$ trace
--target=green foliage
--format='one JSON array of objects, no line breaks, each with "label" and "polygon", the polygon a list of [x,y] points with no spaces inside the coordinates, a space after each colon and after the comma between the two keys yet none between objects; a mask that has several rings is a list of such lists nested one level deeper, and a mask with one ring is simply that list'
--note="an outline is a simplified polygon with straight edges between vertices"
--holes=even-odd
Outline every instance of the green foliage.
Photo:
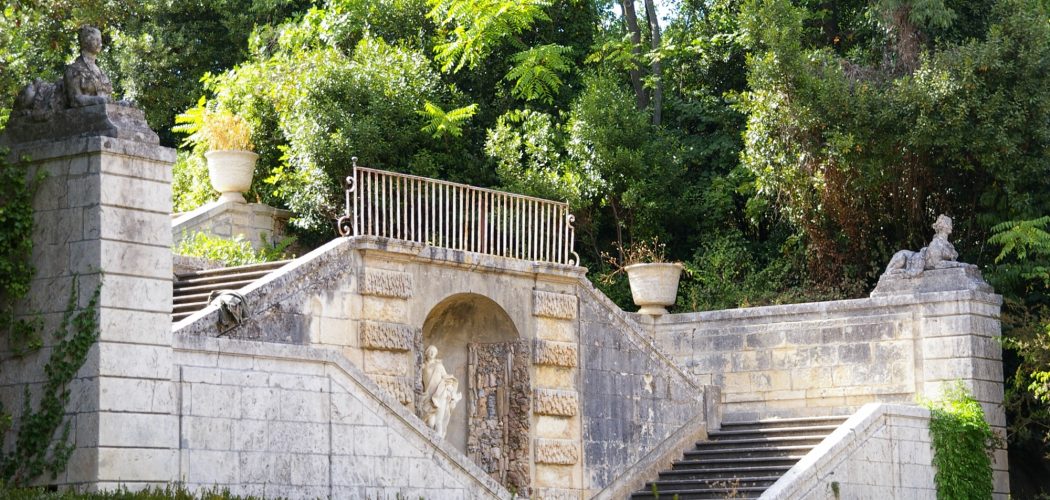
[{"label": "green foliage", "polygon": [[465,67],[475,68],[506,38],[517,35],[529,28],[538,20],[550,20],[544,9],[550,6],[549,0],[428,0],[432,8],[428,16],[438,23],[441,30],[439,36],[442,41],[434,46],[435,58],[442,66],[442,70],[455,72]]},{"label": "green foliage", "polygon": [[34,271],[29,261],[32,251],[33,211],[32,205],[37,183],[44,179],[44,173],[40,172],[34,179],[28,173],[28,166],[23,162],[9,162],[7,150],[0,148],[0,334],[6,335],[14,351],[21,354],[40,347],[41,339],[36,329],[39,324],[31,317],[15,318],[14,307],[28,296]]},{"label": "green foliage", "polygon": [[48,337],[56,342],[51,348],[44,370],[46,379],[41,389],[38,409],[31,408],[32,394],[27,384],[24,391],[22,412],[12,451],[0,457],[0,476],[3,484],[23,486],[46,473],[53,480],[64,470],[74,447],[70,439],[70,423],[66,418],[66,407],[70,400],[69,384],[86,361],[88,352],[98,336],[98,316],[97,309],[102,283],[98,285],[85,306],[79,307],[79,280],[74,278],[66,308],[59,327]]},{"label": "green foliage", "polygon": [[6,489],[0,488],[0,496],[9,500],[257,500],[256,496],[240,496],[231,494],[228,489],[215,487],[194,493],[180,485],[165,485],[164,487],[154,486],[148,487],[142,490],[132,491],[123,486],[111,491],[84,493],[71,491],[53,492],[40,489],[29,488],[21,489]]},{"label": "green foliage", "polygon": [[204,205],[216,199],[217,195],[211,185],[206,161],[200,153],[181,150],[177,153],[176,161],[173,167],[172,191],[173,195],[173,211],[178,212],[187,212]]},{"label": "green foliage", "polygon": [[998,292],[1004,294],[1004,305],[1002,318],[1004,329],[1003,345],[1015,354],[1017,366],[1007,381],[1006,405],[1012,417],[1011,434],[1012,445],[1027,446],[1034,444],[1045,451],[1046,443],[1050,442],[1050,345],[1050,235],[1045,231],[1050,218],[1045,216],[1036,219],[1005,222],[994,227],[989,243],[1002,248],[988,277]]},{"label": "green foliage", "polygon": [[872,282],[894,249],[921,247],[928,239],[931,214],[948,211],[959,222],[954,237],[964,258],[979,262],[982,244],[993,224],[1046,211],[1050,177],[1044,174],[1050,147],[1050,93],[1044,83],[1050,67],[1050,31],[1044,11],[1037,4],[1023,0],[1002,0],[990,9],[988,29],[977,38],[961,41],[934,38],[932,48],[916,53],[914,67],[899,64],[894,42],[907,30],[921,27],[898,26],[888,32],[856,30],[848,35],[868,38],[843,55],[814,37],[810,22],[817,14],[783,0],[751,0],[741,10],[741,28],[754,50],[747,61],[749,90],[741,95],[741,109],[748,114],[743,163],[755,177],[755,187],[763,202],[752,204],[757,209],[768,203],[800,229],[810,247],[811,269],[824,284],[858,279]]},{"label": "green foliage", "polygon": [[986,499],[992,496],[993,487],[991,461],[991,453],[995,448],[997,439],[984,417],[983,407],[965,390],[961,383],[946,387],[941,400],[925,403],[931,412],[930,429],[934,453],[933,464],[936,468],[935,481],[939,498],[964,499]]},{"label": "green foliage", "polygon": [[530,110],[518,110],[508,112],[499,118],[495,127],[489,130],[485,152],[497,161],[496,170],[506,189],[548,199],[566,200],[574,207],[581,206],[584,183],[574,165],[566,158],[565,151],[566,133],[550,114]]},{"label": "green foliage", "polygon": [[511,93],[516,97],[525,101],[540,100],[552,104],[563,83],[558,74],[570,70],[572,63],[568,57],[572,52],[571,47],[552,44],[546,44],[533,47],[518,53],[511,57],[511,61],[514,65],[504,78],[515,83]]},{"label": "green foliage", "polygon": [[286,237],[265,247],[258,250],[254,249],[251,243],[238,235],[232,239],[228,239],[212,235],[205,232],[197,232],[184,236],[181,240],[173,249],[175,254],[193,257],[198,257],[221,262],[228,266],[234,266],[282,260],[289,258],[287,251],[288,247],[295,241],[294,237]]},{"label": "green foliage", "polygon": [[454,137],[462,137],[462,125],[473,116],[477,110],[476,104],[454,109],[447,112],[438,106],[426,100],[423,110],[416,112],[425,118],[430,122],[421,130],[430,134],[436,139],[441,138],[447,135]]}]

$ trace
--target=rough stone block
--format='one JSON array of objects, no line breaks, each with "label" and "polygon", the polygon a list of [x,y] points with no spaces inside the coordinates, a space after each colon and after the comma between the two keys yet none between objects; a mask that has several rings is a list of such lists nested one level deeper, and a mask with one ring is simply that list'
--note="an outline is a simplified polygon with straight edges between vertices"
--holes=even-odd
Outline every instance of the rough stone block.
[{"label": "rough stone block", "polygon": [[[107,274],[104,279],[99,301],[99,307],[104,308],[114,308],[152,312],[170,313],[170,305],[172,301],[172,283],[170,278],[164,279],[146,278],[112,274]],[[106,336],[101,336],[103,340],[108,340]],[[164,325],[157,325],[158,329]]]},{"label": "rough stone block", "polygon": [[414,394],[414,384],[411,378],[400,376],[378,375],[370,375],[376,383],[381,388],[390,394],[394,399],[402,404],[407,405],[411,404]]},{"label": "rough stone block", "polygon": [[365,348],[395,351],[409,351],[414,345],[416,340],[421,334],[419,329],[408,325],[373,321],[362,321],[359,326],[361,347]]},{"label": "rough stone block", "polygon": [[101,206],[98,210],[100,221],[97,237],[104,239],[137,243],[154,246],[167,247],[172,244],[171,223],[170,215],[151,213],[111,206]]},{"label": "rough stone block", "polygon": [[412,368],[413,359],[404,352],[396,351],[365,350],[363,353],[363,368],[366,373],[373,374],[401,376],[407,375]]},{"label": "rough stone block", "polygon": [[535,390],[534,399],[534,412],[537,414],[559,416],[573,416],[577,414],[579,410],[579,397],[577,393],[573,391],[564,391],[539,388]]},{"label": "rough stone block", "polygon": [[363,295],[371,295],[383,297],[406,299],[411,297],[413,292],[413,282],[411,274],[403,272],[378,269],[365,269],[359,284],[359,292]]},{"label": "rough stone block", "polygon": [[535,440],[536,460],[537,463],[558,465],[571,465],[575,464],[579,461],[580,453],[579,446],[576,442],[568,440],[548,439],[539,438]]},{"label": "rough stone block", "polygon": [[535,342],[534,359],[534,363],[541,365],[564,367],[576,367],[578,363],[578,352],[576,344],[538,340]]},{"label": "rough stone block", "polygon": [[535,323],[536,337],[545,340],[565,342],[576,342],[578,339],[576,323],[562,320],[543,317],[537,317]]},{"label": "rough stone block", "polygon": [[238,480],[240,460],[236,452],[227,451],[190,450],[189,455],[189,472],[186,482],[216,485],[225,485],[234,483]]},{"label": "rough stone block", "polygon": [[179,479],[176,475],[178,468],[177,454],[176,449],[113,448],[108,447],[98,448],[98,481],[120,481],[125,482],[146,481],[173,482]]},{"label": "rough stone block", "polygon": [[231,419],[211,417],[202,417],[184,416],[182,420],[182,441],[180,448],[212,450],[219,450],[226,451],[231,449],[234,424],[239,427],[241,422]]},{"label": "rough stone block", "polygon": [[565,294],[534,290],[533,295],[533,315],[535,316],[571,320],[576,318],[578,313],[578,300],[575,295]]},{"label": "rough stone block", "polygon": [[139,178],[133,178],[115,175],[102,175],[93,178],[101,180],[101,189],[96,200],[100,200],[103,205],[107,205],[157,213],[167,216],[171,213],[172,207],[170,183],[152,181]]},{"label": "rough stone block", "polygon": [[172,349],[149,345],[127,344],[100,341],[97,346],[99,351],[99,376],[111,376],[170,380],[173,361]]},{"label": "rough stone block", "polygon": [[400,300],[392,300],[388,298],[372,296],[364,296],[362,302],[361,318],[366,319],[394,323],[402,321],[408,316],[408,309],[406,305],[406,301]]}]

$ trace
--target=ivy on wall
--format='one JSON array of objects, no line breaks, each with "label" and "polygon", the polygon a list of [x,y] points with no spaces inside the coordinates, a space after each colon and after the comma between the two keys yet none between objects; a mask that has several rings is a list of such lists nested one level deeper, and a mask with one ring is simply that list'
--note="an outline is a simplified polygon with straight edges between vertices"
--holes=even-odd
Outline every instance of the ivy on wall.
[{"label": "ivy on wall", "polygon": [[934,452],[933,463],[936,469],[935,478],[938,499],[990,499],[993,491],[993,479],[991,463],[991,454],[998,445],[999,440],[985,419],[983,408],[959,382],[945,388],[943,397],[940,401],[924,403],[931,410],[930,430]]},{"label": "ivy on wall", "polygon": [[[101,281],[85,307],[79,309],[79,280],[74,276],[65,312],[58,327],[48,338],[53,340],[44,369],[44,379],[34,399],[29,383],[25,385],[18,429],[11,436],[12,414],[0,404],[0,434],[5,442],[3,448],[10,451],[0,456],[0,487],[25,485],[48,472],[53,480],[65,468],[73,449],[70,439],[70,423],[65,417],[70,395],[69,385],[85,362],[88,352],[98,336],[98,322],[97,307],[101,289]],[[41,351],[44,345],[42,323],[36,313],[16,317],[15,306],[28,296],[34,269],[30,261],[32,253],[33,210],[32,203],[36,186],[44,175],[29,176],[24,162],[8,162],[6,151],[0,150],[0,335],[4,335],[11,356],[17,358]],[[7,442],[10,436],[14,438],[13,446]]]}]

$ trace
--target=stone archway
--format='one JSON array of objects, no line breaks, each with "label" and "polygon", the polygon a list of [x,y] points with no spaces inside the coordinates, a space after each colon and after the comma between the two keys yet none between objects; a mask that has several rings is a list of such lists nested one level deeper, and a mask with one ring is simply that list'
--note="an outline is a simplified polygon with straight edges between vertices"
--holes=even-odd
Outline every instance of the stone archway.
[{"label": "stone archway", "polygon": [[423,347],[436,346],[448,372],[459,380],[465,403],[457,406],[452,413],[446,437],[449,442],[465,453],[496,480],[520,493],[528,491],[530,471],[529,463],[530,399],[531,392],[529,346],[521,337],[511,318],[501,306],[487,297],[475,294],[458,294],[447,298],[433,308],[423,324]]}]

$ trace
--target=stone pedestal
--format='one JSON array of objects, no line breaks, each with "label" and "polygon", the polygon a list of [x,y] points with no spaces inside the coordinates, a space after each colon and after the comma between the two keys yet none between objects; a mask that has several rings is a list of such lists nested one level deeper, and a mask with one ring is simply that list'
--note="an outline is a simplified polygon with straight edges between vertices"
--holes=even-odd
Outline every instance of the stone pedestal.
[{"label": "stone pedestal", "polygon": [[[43,313],[47,332],[59,321],[73,283],[78,283],[82,308],[101,283],[98,311],[99,337],[70,388],[72,395],[68,410],[75,449],[64,473],[51,483],[89,490],[111,488],[120,484],[133,488],[177,481],[178,425],[172,379],[173,366],[171,340],[172,268],[170,217],[173,150],[159,146],[154,138],[133,132],[132,140],[102,135],[51,140],[45,137],[12,146],[11,157],[29,157],[29,174],[47,172],[34,198],[33,266],[37,269],[26,311]],[[4,407],[20,408],[9,400],[22,384],[43,381],[42,367],[50,353],[47,347],[26,360],[4,379]]]},{"label": "stone pedestal", "polygon": [[[1001,296],[994,294],[991,286],[985,282],[976,266],[965,264],[956,268],[925,270],[919,277],[906,278],[901,275],[883,275],[871,297],[913,296],[915,305],[918,309],[916,359],[917,368],[916,393],[934,400],[940,397],[946,385],[960,381],[982,405],[989,425],[1005,440],[1006,422],[1003,404],[1004,394],[1000,320]],[[994,456],[995,490],[996,498],[1006,498],[1010,492],[1006,449],[998,449]]]}]

